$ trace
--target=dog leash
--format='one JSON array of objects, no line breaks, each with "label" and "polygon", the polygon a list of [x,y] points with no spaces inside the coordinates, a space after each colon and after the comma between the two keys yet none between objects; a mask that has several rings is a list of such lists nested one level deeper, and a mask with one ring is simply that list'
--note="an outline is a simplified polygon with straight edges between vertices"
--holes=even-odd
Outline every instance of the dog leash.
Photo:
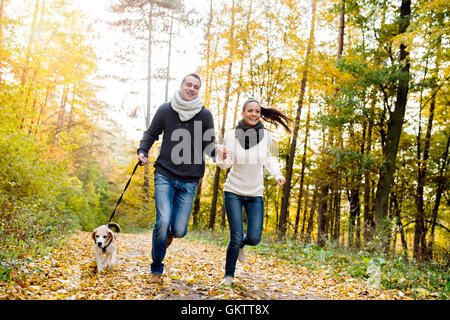
[{"label": "dog leash", "polygon": [[121,201],[124,194],[130,183],[132,178],[136,171],[139,165],[140,167],[141,163],[140,160],[135,166],[129,179],[120,197],[117,202],[115,207],[109,219],[107,224],[105,225],[108,225],[109,221],[110,223],[115,214],[117,208]]}]

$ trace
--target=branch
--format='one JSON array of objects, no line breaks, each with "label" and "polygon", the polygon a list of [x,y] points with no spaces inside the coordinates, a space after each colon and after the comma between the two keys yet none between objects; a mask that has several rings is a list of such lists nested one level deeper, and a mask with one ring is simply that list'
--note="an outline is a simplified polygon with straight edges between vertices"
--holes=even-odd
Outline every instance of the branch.
[{"label": "branch", "polygon": [[448,80],[450,77],[450,75],[446,77],[443,82],[439,85],[435,91],[427,100],[421,107],[422,110],[427,104],[430,100],[434,98],[441,88]]},{"label": "branch", "polygon": [[[441,227],[447,231],[448,232],[450,232],[450,229],[449,229],[443,225],[437,222],[429,221],[431,220],[424,219],[424,221],[429,223],[434,224],[437,226]],[[415,223],[419,221],[420,220],[413,220],[403,225],[403,229],[404,228],[408,225],[412,223]]]}]

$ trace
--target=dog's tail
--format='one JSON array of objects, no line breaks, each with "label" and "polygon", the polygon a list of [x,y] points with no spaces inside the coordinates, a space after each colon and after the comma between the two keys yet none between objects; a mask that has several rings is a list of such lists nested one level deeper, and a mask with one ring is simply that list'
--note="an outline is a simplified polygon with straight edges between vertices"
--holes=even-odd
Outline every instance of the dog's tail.
[{"label": "dog's tail", "polygon": [[113,228],[116,229],[116,233],[120,233],[121,232],[121,228],[120,227],[117,223],[113,222],[108,222],[107,227],[111,229],[111,227],[115,227]]}]

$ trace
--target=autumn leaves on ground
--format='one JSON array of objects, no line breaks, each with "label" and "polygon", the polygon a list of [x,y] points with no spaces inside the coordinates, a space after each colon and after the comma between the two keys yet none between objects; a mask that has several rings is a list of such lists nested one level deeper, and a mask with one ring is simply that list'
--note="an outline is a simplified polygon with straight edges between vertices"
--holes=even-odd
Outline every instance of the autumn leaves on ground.
[{"label": "autumn leaves on ground", "polygon": [[168,251],[165,262],[164,284],[160,286],[148,283],[151,259],[151,234],[121,234],[118,241],[118,261],[114,271],[106,274],[97,274],[93,247],[90,232],[79,232],[67,239],[65,244],[56,249],[46,257],[40,258],[29,264],[24,271],[24,275],[11,274],[16,284],[0,283],[0,294],[2,299],[108,299],[112,300],[175,299],[195,300],[200,299],[289,299],[293,300],[330,299],[405,299],[405,296],[400,297],[396,291],[378,290],[361,281],[350,278],[337,279],[325,271],[314,271],[273,258],[266,258],[248,251],[245,264],[238,263],[234,285],[230,288],[220,284],[223,274],[226,248],[189,239],[175,239]]}]

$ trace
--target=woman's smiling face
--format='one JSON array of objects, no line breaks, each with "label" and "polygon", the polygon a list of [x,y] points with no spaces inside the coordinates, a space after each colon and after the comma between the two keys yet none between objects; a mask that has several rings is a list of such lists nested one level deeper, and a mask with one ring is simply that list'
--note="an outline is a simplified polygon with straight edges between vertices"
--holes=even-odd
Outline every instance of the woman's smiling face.
[{"label": "woman's smiling face", "polygon": [[249,102],[245,107],[242,113],[242,116],[245,123],[250,126],[254,126],[257,125],[260,120],[261,114],[261,109],[258,103],[254,102]]}]

